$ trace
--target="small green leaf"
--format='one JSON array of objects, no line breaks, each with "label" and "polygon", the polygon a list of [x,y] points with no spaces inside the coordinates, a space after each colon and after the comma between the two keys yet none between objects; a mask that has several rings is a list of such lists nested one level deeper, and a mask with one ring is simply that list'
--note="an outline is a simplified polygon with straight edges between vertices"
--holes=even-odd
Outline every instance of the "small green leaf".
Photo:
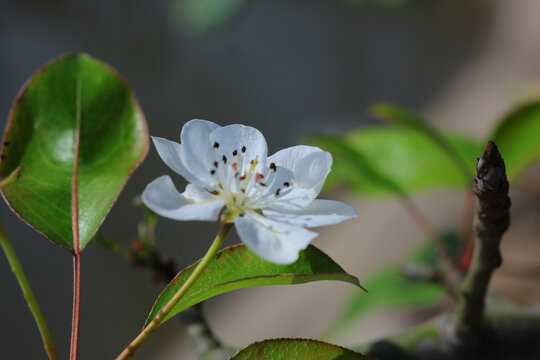
[{"label": "small green leaf", "polygon": [[[360,286],[358,279],[348,274],[336,263],[324,253],[311,245],[299,254],[299,258],[295,263],[288,265],[278,265],[265,261],[253,253],[244,245],[237,245],[221,250],[215,260],[211,262],[205,271],[171,312],[164,318],[163,322],[187,308],[211,297],[238,289],[261,286],[299,284],[323,280],[335,280],[347,282]],[[163,291],[156,301],[144,326],[149,324],[180,288],[189,277],[198,263],[197,262],[179,273]]]},{"label": "small green leaf", "polygon": [[294,360],[299,359],[336,360],[348,360],[371,359],[351,350],[335,345],[316,340],[304,339],[272,339],[254,343],[243,349],[229,359],[232,360],[250,360],[254,359],[261,360]]},{"label": "small green leaf", "polygon": [[22,165],[14,170],[8,175],[0,180],[0,188],[2,188],[10,184],[19,178],[22,171],[24,167]]},{"label": "small green leaf", "polygon": [[[316,136],[311,138],[309,142],[332,153],[334,160],[333,170],[329,175],[330,186],[344,183],[352,189],[363,195],[378,196],[392,196],[442,188],[464,189],[470,186],[470,182],[466,181],[462,173],[445,151],[431,139],[414,129],[382,126],[373,126],[350,132],[340,138],[324,136]],[[442,136],[463,159],[468,159],[468,168],[474,169],[476,159],[482,152],[481,146],[465,136],[444,132]]]},{"label": "small green leaf", "polygon": [[[15,101],[4,136],[2,149],[3,159],[0,165],[0,176],[6,176],[20,166],[25,166],[18,180],[4,187],[2,191],[11,208],[25,221],[52,241],[74,253],[80,252],[95,234],[130,175],[145,156],[148,146],[148,138],[145,120],[137,101],[125,81],[110,67],[84,54],[75,53],[54,60],[30,78]],[[78,234],[78,247],[74,246],[77,238],[73,235]]]},{"label": "small green leaf", "polygon": [[536,100],[523,105],[504,116],[497,126],[489,139],[494,141],[497,145],[505,161],[508,178],[511,180],[517,180],[529,167],[540,159],[540,101]]},{"label": "small green leaf", "polygon": [[453,147],[454,143],[448,142],[447,140],[439,130],[432,126],[425,120],[409,111],[391,104],[385,103],[380,103],[373,106],[371,110],[373,114],[393,124],[415,130],[431,139],[436,144],[451,158],[455,165],[462,173],[466,182],[471,182],[474,177],[474,171],[469,167],[471,160],[468,158],[462,158],[459,150]]},{"label": "small green leaf", "polygon": [[[400,263],[379,271],[366,280],[366,287],[369,291],[368,295],[364,296],[358,292],[353,292],[343,308],[342,312],[326,336],[333,336],[342,332],[367,314],[375,311],[393,308],[404,308],[413,309],[437,304],[445,298],[445,288],[439,283],[423,281],[409,278],[403,274],[403,265],[408,264],[420,265],[430,269],[435,269],[438,263],[438,256],[437,251],[431,242],[428,242],[407,259]],[[454,259],[457,261],[459,245],[459,235],[452,233],[445,233],[443,237]]]}]

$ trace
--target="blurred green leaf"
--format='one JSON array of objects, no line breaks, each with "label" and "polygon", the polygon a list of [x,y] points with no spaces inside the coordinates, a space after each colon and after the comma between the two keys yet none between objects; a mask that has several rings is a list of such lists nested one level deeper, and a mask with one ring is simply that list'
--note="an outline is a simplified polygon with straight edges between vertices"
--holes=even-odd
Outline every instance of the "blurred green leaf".
[{"label": "blurred green leaf", "polygon": [[171,14],[173,23],[184,31],[189,33],[198,34],[206,33],[226,24],[239,13],[246,4],[248,0],[170,0]]},{"label": "blurred green leaf", "polygon": [[536,100],[520,106],[503,117],[491,135],[489,139],[495,141],[505,161],[508,178],[511,180],[517,180],[534,163],[540,160],[540,101]]},{"label": "blurred green leaf", "polygon": [[265,360],[286,360],[299,359],[336,360],[349,360],[370,359],[359,353],[331,344],[320,341],[307,339],[272,339],[254,343],[243,349],[233,356],[230,360],[246,360],[250,359]]},{"label": "blurred green leaf", "polygon": [[[323,280],[335,280],[347,282],[360,286],[358,279],[346,273],[341,267],[325,254],[311,245],[299,254],[299,258],[295,263],[288,265],[278,265],[265,261],[253,253],[244,245],[238,245],[221,250],[218,254],[216,259],[211,262],[205,271],[171,312],[164,318],[163,322],[187,308],[211,297],[238,289],[261,286],[299,284]],[[146,322],[146,327],[161,310],[179,290],[183,284],[189,277],[198,263],[197,262],[179,273],[162,292],[156,301]]]},{"label": "blurred green leaf", "polygon": [[[329,188],[338,184],[344,184],[362,195],[381,196],[396,195],[443,188],[461,189],[470,187],[470,182],[466,181],[463,175],[449,155],[430,139],[423,134],[414,129],[383,126],[374,126],[359,129],[348,133],[343,137],[313,136],[308,141],[312,144],[320,147],[332,153],[334,160],[333,170],[329,175]],[[468,168],[474,169],[476,159],[482,152],[481,146],[476,142],[463,135],[452,133],[442,133],[441,135],[463,160],[467,159]]]},{"label": "blurred green leaf", "polygon": [[[436,269],[438,258],[437,252],[432,243],[428,242],[424,245],[410,257],[399,264],[378,271],[366,280],[365,285],[368,290],[368,295],[357,292],[353,292],[347,301],[339,317],[328,332],[326,336],[332,336],[341,333],[364,316],[369,313],[386,309],[397,308],[413,309],[436,305],[445,298],[445,291],[442,284],[414,279],[404,275],[403,270],[405,264],[411,264],[423,266],[430,269]],[[459,236],[453,233],[447,233],[442,235],[447,244],[454,259],[458,258]]]},{"label": "blurred green leaf", "polygon": [[407,110],[388,103],[379,103],[372,107],[371,112],[376,116],[393,124],[416,130],[420,133],[425,135],[437,144],[453,160],[456,167],[461,171],[465,181],[470,183],[474,177],[474,173],[470,166],[470,158],[462,158],[459,149],[454,149],[452,143],[448,142],[438,129],[432,126],[426,121],[417,115]]},{"label": "blurred green leaf", "polygon": [[[2,149],[3,159],[0,165],[0,177],[6,176],[20,166],[25,166],[20,178],[1,189],[12,210],[31,226],[57,244],[72,252],[81,251],[95,234],[131,174],[146,154],[148,146],[148,137],[144,116],[133,94],[125,81],[110,67],[84,54],[75,53],[54,60],[39,71],[28,81],[15,101],[4,136]],[[74,245],[74,228],[78,229],[79,241],[77,250]]]}]

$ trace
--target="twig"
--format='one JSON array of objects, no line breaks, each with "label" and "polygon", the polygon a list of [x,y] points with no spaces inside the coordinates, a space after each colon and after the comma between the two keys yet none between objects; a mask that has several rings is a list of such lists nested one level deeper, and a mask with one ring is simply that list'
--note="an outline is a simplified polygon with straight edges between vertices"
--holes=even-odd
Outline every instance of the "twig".
[{"label": "twig", "polygon": [[23,295],[34,318],[38,327],[45,349],[50,360],[58,360],[58,356],[51,336],[45,320],[34,294],[22,267],[14,250],[2,226],[0,224],[0,244],[4,251],[13,272],[22,291]]},{"label": "twig", "polygon": [[453,336],[450,332],[454,323],[454,313],[443,314],[419,325],[408,329],[402,333],[355,347],[353,349],[362,353],[380,360],[394,360],[398,359],[415,360],[476,360],[480,359],[501,360],[514,360],[537,359],[540,348],[540,313],[525,309],[491,309],[485,313],[486,334],[475,347],[461,346],[455,343]]},{"label": "twig", "polygon": [[457,311],[457,325],[456,330],[459,338],[473,338],[480,334],[485,303],[485,298],[490,279],[494,270],[501,265],[502,260],[499,248],[502,235],[509,226],[509,216],[510,200],[508,196],[509,185],[507,180],[504,162],[494,142],[490,141],[487,146],[485,151],[477,164],[477,172],[473,186],[473,190],[478,199],[474,221],[473,230],[475,237],[474,251],[471,266],[461,286],[460,300]]},{"label": "twig", "polygon": [[474,194],[471,190],[467,190],[464,195],[462,213],[462,217],[460,225],[459,246],[459,268],[462,273],[466,273],[470,264],[470,260],[468,250],[471,245],[472,247],[472,227],[474,203]]},{"label": "twig", "polygon": [[[185,328],[191,340],[196,356],[201,358],[210,352],[218,352],[223,349],[223,354],[222,358],[228,358],[228,355],[220,342],[213,333],[202,313],[202,303],[199,303],[181,312],[178,316],[179,321]],[[177,273],[174,265],[172,261],[164,261],[160,254],[158,253],[156,248],[147,249],[149,252],[141,254],[136,251],[127,256],[128,260],[136,266],[143,266],[151,269],[154,274],[154,279],[159,280],[166,285],[172,281]]]},{"label": "twig", "polygon": [[216,255],[222,244],[224,239],[231,228],[233,224],[231,223],[227,223],[222,225],[220,230],[211,246],[205,255],[201,260],[187,280],[155,317],[127,347],[122,352],[115,360],[123,360],[131,357],[142,343],[161,323],[165,318],[174,308],[206,268]]}]

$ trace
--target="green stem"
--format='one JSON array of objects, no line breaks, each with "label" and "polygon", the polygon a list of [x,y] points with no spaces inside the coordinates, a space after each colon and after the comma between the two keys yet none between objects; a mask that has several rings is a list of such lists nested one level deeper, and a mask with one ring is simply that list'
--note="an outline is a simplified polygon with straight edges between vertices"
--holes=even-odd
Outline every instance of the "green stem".
[{"label": "green stem", "polygon": [[0,243],[5,253],[9,263],[23,293],[23,295],[36,322],[46,351],[50,360],[58,360],[58,356],[49,331],[42,313],[26,276],[13,248],[3,228],[0,223]]},{"label": "green stem", "polygon": [[227,224],[223,224],[213,243],[205,255],[201,260],[193,272],[180,289],[163,308],[158,314],[141,332],[122,352],[115,360],[125,360],[132,356],[142,343],[160,324],[165,317],[170,313],[199,277],[210,263],[215,257],[233,224],[228,222]]}]

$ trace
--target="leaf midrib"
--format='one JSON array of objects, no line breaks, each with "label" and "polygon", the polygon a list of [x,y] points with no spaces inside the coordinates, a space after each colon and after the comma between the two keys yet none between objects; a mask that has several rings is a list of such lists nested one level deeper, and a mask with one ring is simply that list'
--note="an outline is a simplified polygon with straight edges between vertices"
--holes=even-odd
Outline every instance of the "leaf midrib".
[{"label": "leaf midrib", "polygon": [[72,203],[71,201],[72,219],[73,245],[73,250],[76,256],[80,254],[78,212],[78,170],[79,154],[80,140],[81,118],[81,109],[82,87],[80,60],[79,56],[77,59],[77,77],[75,105],[76,105],[75,119],[76,123],[75,136],[75,142],[74,140],[75,149],[72,179]]}]

